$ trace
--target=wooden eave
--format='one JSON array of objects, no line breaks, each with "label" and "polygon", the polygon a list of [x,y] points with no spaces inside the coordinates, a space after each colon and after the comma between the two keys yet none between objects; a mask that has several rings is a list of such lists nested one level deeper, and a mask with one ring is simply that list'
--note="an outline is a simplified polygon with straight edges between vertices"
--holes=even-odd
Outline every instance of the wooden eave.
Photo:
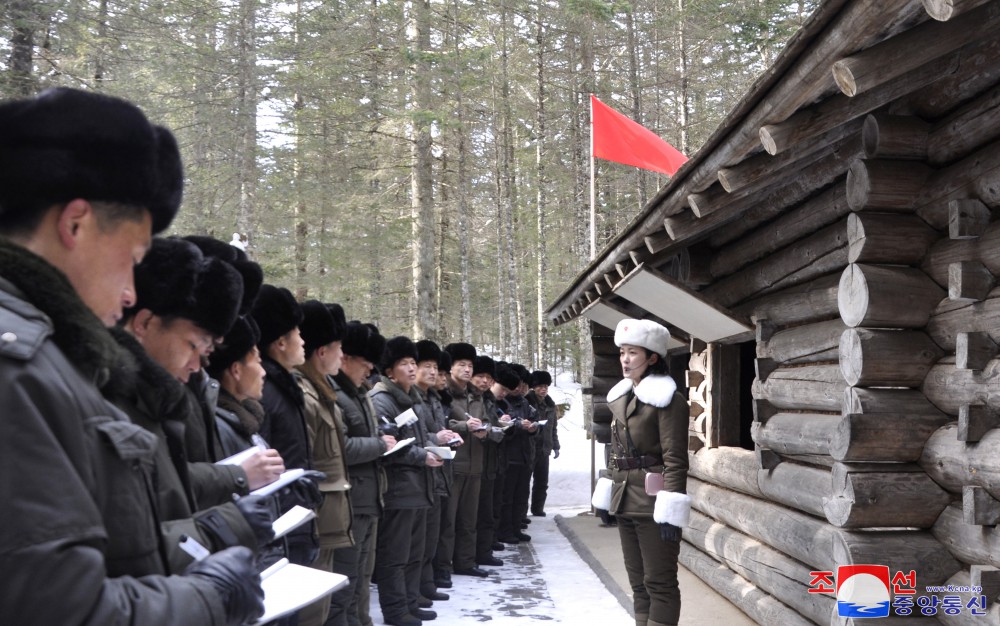
[{"label": "wooden eave", "polygon": [[[800,30],[789,42],[773,66],[763,74],[706,143],[653,198],[641,213],[580,273],[545,313],[556,325],[572,320],[576,315],[561,315],[597,284],[607,285],[606,275],[644,262],[655,269],[649,258],[663,259],[712,235],[762,201],[762,193],[781,210],[795,204],[831,181],[819,179],[810,190],[810,181],[800,181],[799,171],[850,156],[848,140],[871,110],[885,104],[864,93],[853,99],[844,97],[831,69],[836,63],[931,20],[920,0],[829,0],[821,3]],[[828,102],[833,103],[847,102],[846,119],[837,120],[776,156],[769,156],[762,143],[762,128],[778,128],[792,116],[806,117]],[[730,193],[723,186],[739,179],[740,172],[748,173]],[[947,68],[947,59],[943,60],[931,69]],[[783,191],[786,182],[800,188]],[[967,10],[985,2],[973,0]],[[896,81],[916,79],[906,74]],[[766,167],[770,159],[775,167]]]}]

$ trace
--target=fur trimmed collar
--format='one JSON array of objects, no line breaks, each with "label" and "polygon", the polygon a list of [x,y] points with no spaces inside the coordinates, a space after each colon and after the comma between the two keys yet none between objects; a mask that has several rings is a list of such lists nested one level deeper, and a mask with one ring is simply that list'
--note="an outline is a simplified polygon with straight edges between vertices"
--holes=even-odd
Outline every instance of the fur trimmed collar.
[{"label": "fur trimmed collar", "polygon": [[219,392],[218,407],[232,414],[239,420],[239,424],[231,423],[238,432],[242,430],[241,434],[248,438],[252,435],[259,432],[261,424],[265,416],[265,411],[258,401],[248,398],[241,402],[223,388]]},{"label": "fur trimmed collar", "polygon": [[[657,375],[650,375],[642,379],[638,385],[634,386],[634,391],[637,398],[644,403],[661,409],[669,405],[677,388],[675,382],[671,376]],[[626,378],[615,385],[609,392],[607,396],[607,402],[613,402],[633,390],[633,384],[632,379]]]},{"label": "fur trimmed collar", "polygon": [[119,347],[101,321],[82,301],[64,274],[38,255],[0,236],[0,276],[20,291],[18,295],[49,317],[53,327],[52,339],[66,357],[86,377],[102,390],[112,382],[116,382],[112,372],[134,367],[128,354]]},{"label": "fur trimmed collar", "polygon": [[[151,358],[144,348],[130,333],[119,327],[114,327],[110,332],[120,346],[131,354],[138,366],[135,377],[120,389],[106,395],[114,402],[131,399],[137,401],[149,411],[148,417],[153,421],[158,422],[170,419],[184,421],[188,418],[189,408],[186,388],[159,364]],[[115,375],[126,376],[127,372],[114,371]]]}]

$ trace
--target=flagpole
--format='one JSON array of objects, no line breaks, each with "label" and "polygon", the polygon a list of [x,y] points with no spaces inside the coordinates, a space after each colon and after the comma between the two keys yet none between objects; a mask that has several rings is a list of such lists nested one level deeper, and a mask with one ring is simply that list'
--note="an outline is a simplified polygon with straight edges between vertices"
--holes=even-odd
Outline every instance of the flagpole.
[{"label": "flagpole", "polygon": [[593,94],[591,94],[590,105],[590,185],[589,194],[590,192],[590,260],[593,261],[596,257],[596,218],[595,185],[595,168],[594,145],[593,101]]},{"label": "flagpole", "polygon": [[[595,191],[595,168],[594,145],[593,100],[593,94],[591,94],[590,103],[590,197],[590,260],[593,261],[596,257],[596,214]],[[590,492],[594,493],[597,477],[596,458],[596,440],[591,430],[590,439]],[[592,504],[591,509],[591,516],[596,513]]]}]

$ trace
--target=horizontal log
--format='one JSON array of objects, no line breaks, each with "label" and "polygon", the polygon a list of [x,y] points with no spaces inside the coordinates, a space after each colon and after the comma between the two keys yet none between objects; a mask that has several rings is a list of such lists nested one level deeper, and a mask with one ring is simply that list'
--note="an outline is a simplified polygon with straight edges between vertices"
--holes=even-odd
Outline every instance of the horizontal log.
[{"label": "horizontal log", "polygon": [[689,475],[705,482],[753,496],[762,497],[756,475],[758,467],[753,451],[732,447],[704,448],[693,454],[689,454]]},{"label": "horizontal log", "polygon": [[753,398],[766,400],[779,409],[790,409],[808,411],[837,411],[841,409],[845,390],[848,386],[844,380],[838,364],[812,364],[800,366],[780,368],[771,374],[766,381],[755,380],[752,387]]},{"label": "horizontal log", "polygon": [[688,491],[695,509],[815,569],[828,569],[833,562],[832,546],[838,531],[824,520],[770,502],[689,478]]},{"label": "horizontal log", "polygon": [[1000,108],[1000,87],[993,87],[962,105],[935,124],[929,136],[927,149],[929,162],[933,165],[950,163],[971,153],[976,149],[999,138],[1000,131],[997,127],[998,106]]},{"label": "horizontal log", "polygon": [[958,336],[962,333],[981,332],[986,334],[995,342],[1000,342],[1000,289],[995,289],[986,299],[980,302],[957,301],[943,300],[931,316],[926,331],[939,346],[948,351],[957,351]]},{"label": "horizontal log", "polygon": [[952,494],[961,494],[964,486],[979,486],[984,488],[995,498],[1000,498],[1000,428],[990,431],[984,435],[978,443],[966,443],[959,440],[957,434],[957,424],[953,422],[941,427],[928,439],[919,463],[933,480]]},{"label": "horizontal log", "polygon": [[938,233],[919,218],[909,215],[872,213],[852,213],[848,218],[849,263],[918,265],[932,245],[940,239]]},{"label": "horizontal log", "polygon": [[933,170],[922,162],[899,160],[859,160],[852,162],[846,178],[847,202],[853,211],[870,211],[913,212],[918,199],[918,195],[926,182],[930,177]]},{"label": "horizontal log", "polygon": [[915,462],[920,459],[925,443],[935,431],[950,420],[942,414],[927,415],[904,413],[875,413],[871,414],[849,414],[841,417],[830,443],[830,455],[838,461],[858,463],[883,462]]},{"label": "horizontal log", "polygon": [[839,415],[810,413],[778,413],[768,418],[766,422],[755,422],[752,426],[753,440],[760,446],[784,455],[811,456],[809,455],[825,456],[830,454],[832,442],[843,418]]},{"label": "horizontal log", "polygon": [[792,462],[785,461],[777,464],[774,468],[758,470],[758,484],[763,495],[769,500],[818,517],[824,515],[824,501],[831,497],[831,473],[828,469]]},{"label": "horizontal log", "polygon": [[756,353],[759,358],[768,358],[779,364],[797,364],[834,361],[839,358],[840,337],[847,328],[840,319],[836,319],[812,324],[804,324],[776,332],[767,341],[757,341]]},{"label": "horizontal log", "polygon": [[781,325],[828,320],[839,317],[837,293],[840,277],[840,272],[828,274],[808,282],[755,298],[734,308],[736,312],[753,320],[767,320],[776,325]]},{"label": "horizontal log", "polygon": [[903,159],[926,160],[928,139],[932,125],[914,116],[902,116],[883,114],[869,114],[864,119],[862,135],[866,159]]},{"label": "horizontal log", "polygon": [[895,78],[929,63],[977,40],[984,33],[993,31],[1000,23],[1000,9],[992,3],[988,3],[946,22],[930,21],[925,22],[834,63],[832,70],[834,78],[843,93],[852,97],[883,85]]},{"label": "horizontal log", "polygon": [[949,214],[948,207],[951,201],[977,197],[989,206],[995,209],[1000,198],[997,194],[997,171],[1000,167],[1000,141],[993,141],[945,168],[935,170],[914,197],[916,202],[913,207],[917,215],[926,221],[934,228],[944,230],[948,225]]},{"label": "horizontal log", "polygon": [[707,297],[724,306],[731,306],[756,295],[776,290],[782,286],[792,286],[821,276],[847,264],[847,238],[846,219],[842,219],[801,240],[796,241],[777,252],[719,281],[703,290]]},{"label": "horizontal log", "polygon": [[[740,238],[719,249],[710,262],[710,270],[712,275],[717,278],[730,274],[786,246],[815,233],[818,229],[835,222],[851,213],[846,201],[845,188],[841,185],[833,185],[825,191],[783,214],[775,220],[766,223],[757,230],[743,234]],[[738,223],[742,227],[749,227],[743,219]]]},{"label": "horizontal log", "polygon": [[802,616],[793,609],[767,594],[739,575],[689,544],[682,542],[679,558],[679,562],[759,624],[779,624],[790,626],[814,626],[812,622]]},{"label": "horizontal log", "polygon": [[834,553],[837,565],[872,564],[888,565],[891,572],[914,570],[918,572],[919,585],[940,585],[961,568],[961,564],[951,555],[947,548],[929,531],[901,531],[842,531],[835,536]]},{"label": "horizontal log", "polygon": [[720,208],[720,204],[725,202],[730,191],[721,181],[720,176],[720,184],[711,186],[702,192],[689,194],[687,199],[692,212],[697,218],[702,218]]},{"label": "horizontal log", "polygon": [[928,15],[936,20],[943,21],[947,21],[979,6],[990,0],[922,0],[922,3]]},{"label": "horizontal log", "polygon": [[764,125],[760,129],[761,143],[769,154],[776,155],[801,142],[805,142],[845,123],[849,120],[863,117],[887,104],[903,97],[957,72],[963,55],[968,55],[970,51],[963,49],[946,55],[884,83],[877,89],[864,92],[854,97],[838,94],[825,99],[814,105],[800,109],[794,114],[782,122]]},{"label": "horizontal log", "polygon": [[932,404],[929,400],[921,391],[905,389],[869,389],[853,387],[848,387],[845,392],[842,407],[843,415],[858,414],[904,414],[924,416],[944,416],[942,412]]},{"label": "horizontal log", "polygon": [[847,325],[853,327],[920,328],[926,325],[931,313],[944,297],[946,293],[921,270],[906,267],[852,264],[843,271],[838,291],[838,303],[841,316]]},{"label": "horizontal log", "polygon": [[964,369],[958,368],[954,358],[949,357],[941,360],[930,370],[922,388],[923,392],[932,403],[946,413],[956,417],[962,405],[984,404],[992,410],[1000,412],[1000,359],[993,359],[981,370]]},{"label": "horizontal log", "polygon": [[780,552],[693,510],[689,525],[684,530],[684,539],[699,550],[722,562],[732,570],[758,587],[812,620],[821,623],[830,612],[835,602],[834,598],[809,592],[810,568]]},{"label": "horizontal log", "polygon": [[922,528],[931,528],[938,516],[951,501],[951,496],[917,466],[907,466],[911,471],[902,471],[902,467],[880,464],[886,470],[875,470],[870,466],[865,466],[864,471],[854,471],[854,466],[837,463],[832,470],[832,496],[824,502],[824,511],[831,524],[843,528],[889,528],[893,527]]},{"label": "horizontal log", "polygon": [[966,564],[987,564],[1000,567],[1000,529],[967,524],[964,520],[961,502],[956,502],[947,507],[939,517],[932,530],[934,535],[949,551],[956,559]]},{"label": "horizontal log", "polygon": [[923,331],[850,328],[842,332],[839,344],[840,368],[844,378],[849,385],[867,387],[920,387],[930,369],[945,353]]}]

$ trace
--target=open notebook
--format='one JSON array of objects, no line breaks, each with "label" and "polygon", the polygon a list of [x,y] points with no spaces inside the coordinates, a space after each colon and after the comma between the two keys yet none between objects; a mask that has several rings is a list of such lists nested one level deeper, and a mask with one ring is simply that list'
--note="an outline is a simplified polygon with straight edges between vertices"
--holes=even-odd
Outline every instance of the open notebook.
[{"label": "open notebook", "polygon": [[347,585],[349,579],[343,575],[289,563],[287,559],[282,559],[261,573],[264,594],[265,614],[254,624],[263,624],[293,612]]}]

